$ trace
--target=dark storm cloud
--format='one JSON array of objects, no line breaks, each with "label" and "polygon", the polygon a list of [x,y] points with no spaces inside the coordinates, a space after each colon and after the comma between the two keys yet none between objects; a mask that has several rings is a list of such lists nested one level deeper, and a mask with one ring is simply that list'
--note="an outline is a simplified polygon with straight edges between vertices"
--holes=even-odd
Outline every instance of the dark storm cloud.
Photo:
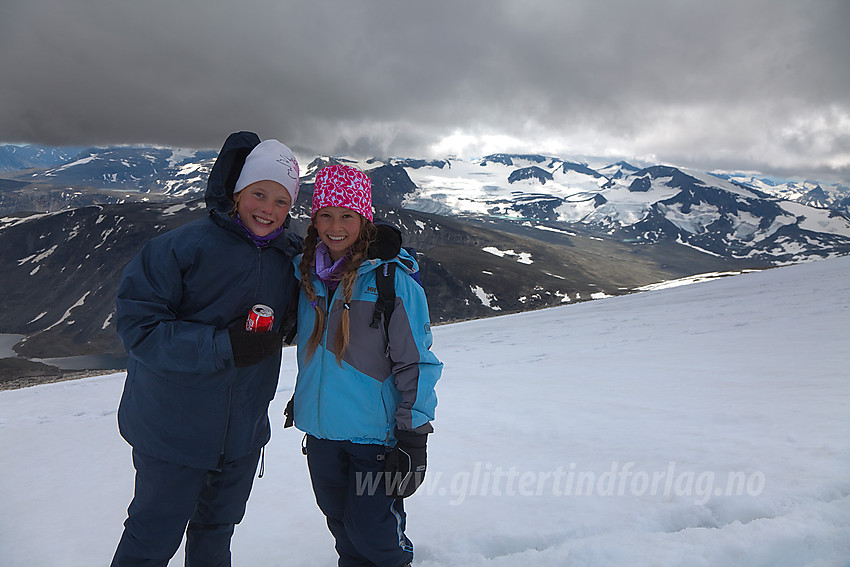
[{"label": "dark storm cloud", "polygon": [[386,0],[291,2],[252,0],[233,3],[200,0],[128,2],[109,0],[6,0],[0,10],[0,140],[57,144],[151,143],[217,148],[228,131],[250,129],[286,142],[305,153],[426,156],[434,152],[531,151],[641,157],[704,168],[729,167],[793,172],[804,169],[850,175],[850,72],[844,60],[850,53],[850,4],[844,0],[784,1],[564,1],[554,0],[397,2]]}]

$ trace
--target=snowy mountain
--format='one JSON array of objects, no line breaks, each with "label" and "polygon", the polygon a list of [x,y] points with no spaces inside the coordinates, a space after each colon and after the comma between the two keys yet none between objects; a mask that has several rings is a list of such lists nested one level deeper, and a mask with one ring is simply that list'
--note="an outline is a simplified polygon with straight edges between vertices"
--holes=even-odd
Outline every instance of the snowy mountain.
[{"label": "snowy mountain", "polygon": [[[351,163],[378,177],[392,178],[391,193],[375,179],[375,190],[385,192],[376,199],[390,205],[443,216],[508,219],[545,229],[579,225],[627,241],[647,243],[669,241],[724,257],[751,259],[777,264],[850,253],[850,188],[840,185],[772,181],[764,176],[700,172],[659,165],[639,168],[624,162],[591,164],[556,157],[531,154],[493,154],[479,159],[465,160],[450,158],[429,161],[406,158],[358,160],[336,157],[316,157],[304,170],[304,180],[309,183],[317,170],[330,163]],[[42,183],[63,188],[66,196],[69,186],[112,192],[113,199],[101,202],[120,202],[136,199],[174,201],[201,197],[216,152],[143,147],[118,147],[102,149],[90,148],[61,165],[10,177],[4,182],[29,195],[38,187],[10,185]],[[115,191],[123,192],[118,200]]]},{"label": "snowy mountain", "polygon": [[216,155],[216,151],[148,147],[78,148],[50,148],[30,146],[22,147],[6,145],[0,147],[0,172],[5,171],[0,179],[0,215],[22,212],[52,212],[99,204],[112,204],[128,202],[181,202],[202,196],[208,174]]},{"label": "snowy mountain", "polygon": [[825,208],[832,209],[846,213],[850,213],[850,187],[841,183],[826,183],[815,181],[797,181],[775,180],[767,177],[741,173],[713,172],[715,176],[735,182],[758,190],[769,195],[819,208]]},{"label": "snowy mountain", "polygon": [[80,152],[83,148],[67,147],[56,147],[32,145],[0,145],[0,172],[10,172],[35,168],[44,168],[67,162]]},{"label": "snowy mountain", "polygon": [[[839,210],[819,208],[771,194],[745,181],[662,165],[640,167],[624,162],[594,163],[533,154],[495,154],[474,160],[401,158],[358,160],[342,157],[315,157],[302,171],[302,196],[294,209],[293,230],[304,231],[315,172],[329,163],[351,163],[371,176],[376,214],[401,226],[407,244],[417,248],[435,323],[536,309],[601,297],[626,294],[655,283],[712,272],[735,272],[850,254],[850,219]],[[57,166],[6,174],[0,184],[0,232],[0,286],[9,291],[0,300],[0,333],[22,335],[14,352],[35,359],[97,354],[120,355],[123,351],[113,330],[113,299],[122,267],[149,237],[204,214],[201,198],[215,152],[146,147],[89,148]],[[9,354],[0,358],[0,379],[9,363],[19,375],[22,361]]]},{"label": "snowy mountain", "polygon": [[444,159],[434,161],[399,159],[361,161],[335,158],[318,158],[308,169],[308,175],[325,165],[342,161],[356,165],[368,172],[391,166],[403,169],[413,183],[401,197],[402,208],[447,216],[484,219],[501,218],[544,230],[581,228],[597,231],[625,242],[652,243],[670,241],[721,257],[756,260],[777,264],[803,261],[812,257],[829,257],[850,253],[850,220],[840,196],[850,199],[850,191],[840,185],[830,189],[830,198],[820,185],[798,194],[765,191],[765,182],[754,177],[745,185],[744,180],[666,166],[639,168],[623,162],[595,167],[583,163],[539,155],[494,154],[477,160]]},{"label": "snowy mountain", "polygon": [[[417,567],[610,567],[845,567],[850,557],[850,417],[847,343],[850,326],[850,258],[837,258],[757,272],[708,282],[525,313],[434,327],[434,352],[445,363],[424,486],[406,502]],[[132,453],[117,431],[116,412],[125,374],[116,374],[0,392],[0,562],[5,567],[84,567],[108,564],[118,540],[133,491]],[[295,351],[285,348],[278,391],[269,411],[274,433],[265,451],[265,475],[255,480],[245,519],[236,529],[232,546],[235,566],[331,567],[337,564],[333,543],[313,497],[297,430],[282,429],[282,413],[295,379]],[[170,564],[182,566],[182,551]]]},{"label": "snowy mountain", "polygon": [[653,166],[641,169],[622,163],[602,167],[597,171],[587,165],[539,156],[498,154],[478,160],[405,168],[419,190],[404,205],[414,209],[449,211],[454,215],[497,216],[543,227],[581,225],[602,231],[621,240],[646,243],[671,241],[724,257],[756,259],[774,263],[797,262],[813,256],[826,257],[850,253],[850,217],[841,211],[810,206],[802,196],[799,201],[787,201],[753,188],[706,174],[667,166]]},{"label": "snowy mountain", "polygon": [[105,189],[117,189],[159,194],[177,197],[195,196],[205,188],[207,176],[217,155],[216,151],[161,148],[114,147],[105,149],[94,148],[84,151],[68,162],[33,173],[21,180],[48,182],[55,184],[81,185]]}]

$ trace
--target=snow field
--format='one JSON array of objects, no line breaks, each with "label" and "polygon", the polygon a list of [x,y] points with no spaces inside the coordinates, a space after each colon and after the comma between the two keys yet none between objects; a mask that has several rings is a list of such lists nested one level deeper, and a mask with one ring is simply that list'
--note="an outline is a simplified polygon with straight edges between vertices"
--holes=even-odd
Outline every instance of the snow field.
[{"label": "snow field", "polygon": [[[415,566],[731,566],[846,567],[850,561],[850,396],[847,345],[850,338],[850,258],[839,258],[522,314],[434,327],[435,353],[445,363],[425,485],[407,502],[409,535],[416,545]],[[84,566],[109,564],[133,490],[130,449],[118,435],[115,414],[125,376],[117,374],[0,393],[0,566]],[[246,517],[233,539],[234,566],[335,566],[333,543],[313,498],[297,431],[282,429],[282,411],[294,385],[294,351],[286,349],[278,393],[270,408],[274,435],[265,453],[265,476],[255,482]],[[170,565],[183,564],[180,551]]]}]

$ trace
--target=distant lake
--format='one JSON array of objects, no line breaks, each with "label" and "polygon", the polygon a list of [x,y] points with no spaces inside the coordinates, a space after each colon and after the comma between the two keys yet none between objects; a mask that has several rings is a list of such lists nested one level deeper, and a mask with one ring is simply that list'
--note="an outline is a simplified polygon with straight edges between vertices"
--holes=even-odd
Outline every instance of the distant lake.
[{"label": "distant lake", "polygon": [[64,370],[90,370],[113,369],[126,369],[127,365],[127,357],[118,357],[102,355],[83,355],[77,356],[37,359],[29,359],[35,362],[41,362],[58,368]]},{"label": "distant lake", "polygon": [[[113,369],[125,369],[127,365],[127,356],[121,357],[98,355],[82,355],[76,356],[49,358],[37,359],[39,358],[29,359],[35,362],[39,362],[65,370],[90,370]],[[17,343],[26,335],[14,334],[0,334],[0,358],[15,358],[19,356],[12,348]]]},{"label": "distant lake", "polygon": [[0,358],[17,357],[17,353],[11,348],[20,341],[26,335],[16,334],[0,334]]}]

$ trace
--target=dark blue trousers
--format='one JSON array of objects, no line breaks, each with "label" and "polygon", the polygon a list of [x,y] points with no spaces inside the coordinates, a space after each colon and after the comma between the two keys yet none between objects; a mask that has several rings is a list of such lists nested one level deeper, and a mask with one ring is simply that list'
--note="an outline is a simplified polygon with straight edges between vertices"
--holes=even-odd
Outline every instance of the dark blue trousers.
[{"label": "dark blue trousers", "polygon": [[358,444],[345,441],[333,441],[320,439],[307,435],[307,456],[312,485],[318,505],[326,517],[328,526],[336,541],[336,549],[339,556],[338,567],[401,567],[411,562],[413,557],[413,545],[404,533],[406,518],[402,500],[386,496],[383,474],[385,446],[381,445]]},{"label": "dark blue trousers", "polygon": [[161,460],[134,450],[133,460],[136,471],[134,497],[128,509],[128,517],[124,524],[125,528],[112,561],[112,567],[165,567],[179,547],[185,531],[186,536],[185,563],[186,567],[227,567],[231,565],[230,544],[235,525],[243,518],[260,454],[259,450],[244,457],[226,462],[220,471],[191,468]]}]

